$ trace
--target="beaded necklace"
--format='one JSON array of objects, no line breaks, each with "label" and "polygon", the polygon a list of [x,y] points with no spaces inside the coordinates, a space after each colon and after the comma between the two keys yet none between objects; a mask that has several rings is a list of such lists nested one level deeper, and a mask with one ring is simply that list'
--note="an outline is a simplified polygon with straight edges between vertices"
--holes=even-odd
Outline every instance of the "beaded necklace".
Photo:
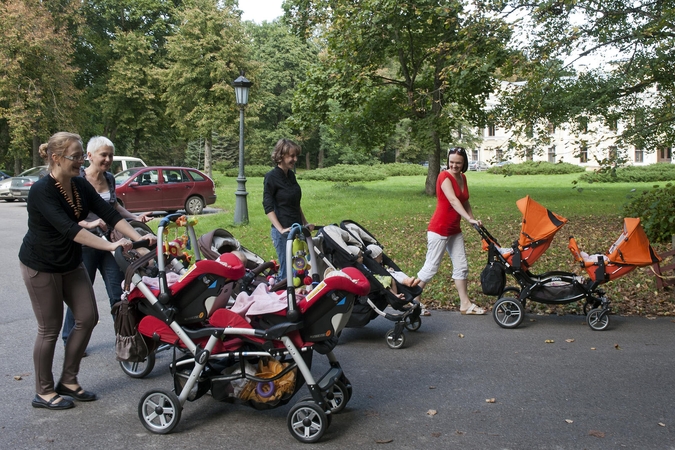
[{"label": "beaded necklace", "polygon": [[75,216],[79,218],[82,212],[82,206],[80,197],[74,183],[71,178],[71,187],[73,195],[75,202],[67,195],[67,193],[59,181],[50,174],[50,176],[54,179],[56,187],[57,187],[75,213]]}]

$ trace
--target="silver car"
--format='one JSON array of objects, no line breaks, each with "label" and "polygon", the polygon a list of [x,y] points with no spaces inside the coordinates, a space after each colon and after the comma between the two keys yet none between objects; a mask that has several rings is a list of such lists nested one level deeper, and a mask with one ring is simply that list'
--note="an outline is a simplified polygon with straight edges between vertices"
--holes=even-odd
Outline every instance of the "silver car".
[{"label": "silver car", "polygon": [[2,182],[2,183],[11,182],[10,189],[10,193],[11,197],[2,197],[2,188],[0,188],[0,198],[2,198],[6,201],[23,200],[27,199],[30,187],[38,180],[48,174],[48,166],[38,166],[27,170],[16,176]]}]

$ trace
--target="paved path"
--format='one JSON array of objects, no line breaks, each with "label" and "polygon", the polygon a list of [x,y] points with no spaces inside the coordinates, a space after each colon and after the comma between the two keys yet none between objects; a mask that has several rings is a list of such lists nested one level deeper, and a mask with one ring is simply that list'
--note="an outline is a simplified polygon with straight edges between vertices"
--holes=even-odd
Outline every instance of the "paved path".
[{"label": "paved path", "polygon": [[[613,316],[610,330],[594,333],[579,316],[528,316],[521,327],[515,330],[501,330],[489,316],[466,317],[453,312],[434,311],[417,333],[407,332],[406,348],[390,351],[383,338],[391,323],[380,317],[360,329],[346,329],[335,352],[354,386],[353,397],[344,412],[336,416],[317,448],[334,449],[670,449],[675,449],[675,322],[669,318],[650,319]],[[101,281],[95,284],[102,321],[95,329],[89,349],[90,356],[83,360],[80,381],[85,387],[98,393],[101,400],[64,411],[35,410],[29,405],[34,393],[32,348],[37,326],[18,269],[17,251],[26,226],[25,204],[0,204],[0,229],[6,262],[0,278],[0,359],[2,363],[0,389],[5,395],[0,404],[0,449],[112,449],[309,448],[294,440],[286,428],[286,414],[292,404],[266,412],[217,402],[208,397],[187,404],[175,433],[163,437],[146,432],[137,416],[137,402],[147,389],[172,387],[168,372],[169,352],[159,356],[155,370],[144,380],[132,379],[123,374],[114,358],[112,320],[105,312],[107,301]],[[326,366],[324,358],[316,354],[314,367],[317,374]],[[54,368],[58,378],[63,352],[59,345]]]}]

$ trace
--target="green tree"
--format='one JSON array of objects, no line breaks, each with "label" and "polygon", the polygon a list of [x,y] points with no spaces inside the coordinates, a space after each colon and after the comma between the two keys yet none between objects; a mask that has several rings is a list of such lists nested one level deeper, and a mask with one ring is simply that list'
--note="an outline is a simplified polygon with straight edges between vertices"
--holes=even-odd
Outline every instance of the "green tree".
[{"label": "green tree", "polygon": [[236,107],[232,82],[238,75],[240,71],[248,68],[244,35],[238,12],[232,1],[220,2],[213,0],[193,0],[186,2],[178,13],[181,26],[176,34],[167,38],[167,68],[160,72],[165,90],[163,98],[167,105],[167,110],[173,124],[187,140],[204,137],[204,171],[212,176],[211,159],[213,133],[234,134],[239,116]]},{"label": "green tree", "polygon": [[515,125],[518,135],[536,135],[547,126],[570,123],[583,132],[590,119],[611,126],[620,121],[618,145],[631,144],[646,151],[672,146],[675,141],[673,105],[675,101],[675,73],[673,66],[675,51],[675,2],[671,0],[650,2],[584,0],[570,1],[552,0],[536,3],[515,0],[509,3],[520,17],[529,17],[521,23],[522,31],[530,36],[527,45],[523,46],[523,54],[527,57],[519,79],[528,83],[506,91],[502,97],[501,119]]},{"label": "green tree", "polygon": [[[30,160],[33,165],[41,163],[37,148],[54,130],[71,128],[70,112],[74,108],[78,93],[74,86],[74,70],[70,65],[73,49],[64,24],[46,8],[43,2],[35,0],[7,0],[0,3],[0,119],[4,121],[8,136],[8,148],[2,152],[5,160],[13,160],[15,173],[21,171],[23,161]],[[70,7],[66,1],[64,8]]]},{"label": "green tree", "polygon": [[306,71],[310,63],[316,59],[317,49],[293,33],[288,25],[278,20],[257,25],[252,23],[247,24],[248,33],[251,38],[251,57],[258,65],[254,95],[256,106],[254,127],[248,127],[251,131],[247,140],[247,160],[255,164],[271,164],[270,153],[274,145],[279,138],[290,137],[296,139],[302,143],[304,155],[308,155],[312,152],[309,140],[299,134],[298,128],[288,120],[292,113],[293,96],[299,84],[307,78]]},{"label": "green tree", "polygon": [[[504,22],[485,14],[479,9],[466,10],[460,1],[420,0],[414,1],[384,0],[365,0],[358,2],[343,0],[289,0],[284,3],[287,17],[298,32],[306,36],[319,33],[327,44],[327,54],[323,60],[327,67],[316,75],[323,85],[331,90],[315,89],[316,97],[306,100],[313,103],[316,111],[326,113],[326,92],[348,110],[354,111],[378,105],[369,117],[385,118],[389,133],[403,117],[411,119],[411,128],[418,142],[428,148],[429,172],[426,182],[426,190],[429,195],[435,194],[435,182],[439,172],[442,150],[452,137],[452,130],[465,121],[478,125],[485,122],[484,103],[496,84],[496,72],[507,63],[510,52],[505,47],[511,35],[510,27]],[[369,101],[378,98],[388,100],[383,102]],[[371,126],[386,124],[381,121]],[[382,95],[383,89],[389,96]]]}]

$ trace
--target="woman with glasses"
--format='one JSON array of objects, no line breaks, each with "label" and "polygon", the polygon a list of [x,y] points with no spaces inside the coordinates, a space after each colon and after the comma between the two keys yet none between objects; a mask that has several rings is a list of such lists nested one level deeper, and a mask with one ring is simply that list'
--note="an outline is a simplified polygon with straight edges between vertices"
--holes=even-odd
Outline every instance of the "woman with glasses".
[{"label": "woman with glasses", "polygon": [[[481,221],[474,218],[469,200],[469,192],[466,179],[464,174],[468,168],[468,159],[465,149],[458,147],[449,149],[447,159],[447,169],[439,174],[436,185],[437,205],[428,227],[427,234],[427,252],[425,264],[416,276],[422,281],[418,285],[423,288],[438,271],[444,252],[447,252],[451,259],[453,268],[452,276],[460,298],[460,313],[467,315],[483,315],[486,311],[475,304],[469,299],[467,288],[468,264],[463,237],[460,226],[462,217],[473,225],[481,225]],[[422,314],[429,315],[425,309]]]},{"label": "woman with glasses", "polygon": [[[113,161],[114,151],[114,144],[108,138],[101,136],[95,136],[90,139],[87,145],[87,157],[90,165],[85,169],[80,166],[80,175],[86,179],[106,202],[120,213],[124,219],[136,220],[145,223],[150,219],[147,212],[137,216],[131,213],[119,204],[115,192],[115,180],[110,170]],[[97,270],[101,273],[106,289],[111,307],[120,300],[123,292],[122,287],[124,276],[111,252],[94,248],[87,246],[83,246],[82,251],[83,262],[93,285]],[[99,236],[104,236],[110,240],[112,228],[94,212],[90,213],[79,225]],[[63,327],[62,338],[65,345],[75,322],[72,311],[68,307]]]},{"label": "woman with glasses", "polygon": [[[83,389],[77,379],[81,360],[98,317],[96,302],[91,282],[82,262],[82,245],[102,250],[113,251],[120,246],[127,250],[132,246],[131,240],[124,238],[112,243],[82,228],[79,223],[92,211],[133,241],[143,239],[136,230],[127,223],[117,211],[104,201],[87,181],[79,176],[84,157],[81,139],[77,134],[59,132],[52,136],[47,144],[39,146],[40,155],[48,161],[49,174],[36,182],[30,189],[27,201],[28,229],[19,252],[20,268],[38,324],[38,333],[33,352],[35,371],[36,395],[32,401],[32,407],[56,410],[72,408],[74,403],[64,395],[79,401],[96,401],[96,394]],[[73,310],[75,325],[67,342],[60,381],[55,385],[52,370],[55,349],[62,323],[64,303]],[[154,242],[154,237],[146,237]]]}]

